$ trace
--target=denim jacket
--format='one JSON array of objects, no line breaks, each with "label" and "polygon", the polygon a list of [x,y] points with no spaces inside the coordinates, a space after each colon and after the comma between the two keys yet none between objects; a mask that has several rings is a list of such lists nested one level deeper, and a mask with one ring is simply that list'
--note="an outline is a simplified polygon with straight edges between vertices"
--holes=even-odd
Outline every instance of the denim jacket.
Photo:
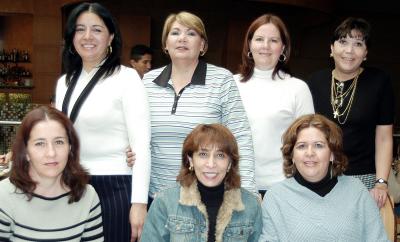
[{"label": "denim jacket", "polygon": [[[186,242],[207,242],[208,232],[208,217],[205,206],[202,202],[197,186],[197,182],[193,182],[189,187],[178,186],[167,189],[158,194],[152,204],[145,222],[141,240],[143,242],[161,241]],[[248,191],[242,188],[240,189],[232,189],[225,191],[223,201],[217,216],[216,227],[216,242],[229,242],[258,241],[262,228],[262,216],[260,202],[255,195]]]}]

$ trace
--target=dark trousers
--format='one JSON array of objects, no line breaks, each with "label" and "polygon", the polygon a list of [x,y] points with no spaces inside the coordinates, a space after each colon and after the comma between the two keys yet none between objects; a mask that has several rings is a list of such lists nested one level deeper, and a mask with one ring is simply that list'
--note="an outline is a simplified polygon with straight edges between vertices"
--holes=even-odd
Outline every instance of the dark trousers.
[{"label": "dark trousers", "polygon": [[102,210],[103,228],[105,242],[130,242],[131,232],[129,217],[131,202],[131,175],[108,175],[106,176],[91,176],[91,184],[95,189],[99,196]]}]

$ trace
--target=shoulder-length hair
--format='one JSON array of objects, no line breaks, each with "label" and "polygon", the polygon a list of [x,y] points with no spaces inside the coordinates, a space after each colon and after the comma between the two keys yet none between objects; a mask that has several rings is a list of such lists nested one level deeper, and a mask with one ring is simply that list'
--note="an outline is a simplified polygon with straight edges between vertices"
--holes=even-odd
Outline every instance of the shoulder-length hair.
[{"label": "shoulder-length hair", "polygon": [[[344,20],[335,30],[333,35],[331,39],[331,44],[333,45],[335,41],[339,40],[340,39],[348,37],[346,36],[355,37],[361,37],[362,39],[365,43],[367,47],[367,50],[370,46],[370,37],[371,27],[369,23],[364,19],[360,18],[349,17]],[[353,36],[352,31],[360,32],[361,36]]]},{"label": "shoulder-length hair", "polygon": [[188,187],[197,179],[194,171],[189,170],[190,165],[189,158],[190,156],[192,158],[194,153],[203,147],[210,145],[213,147],[217,148],[226,154],[229,158],[231,166],[225,177],[225,190],[240,188],[240,179],[238,163],[239,165],[239,155],[238,146],[235,138],[228,128],[220,124],[200,124],[187,136],[183,144],[181,168],[177,180],[183,186]]},{"label": "shoulder-length hair", "polygon": [[112,75],[115,70],[120,68],[120,60],[122,45],[122,39],[119,28],[115,20],[109,11],[104,7],[98,3],[90,3],[84,2],[73,9],[67,20],[64,37],[63,62],[63,67],[66,74],[66,81],[67,86],[74,75],[79,75],[82,69],[82,59],[76,51],[73,43],[74,35],[75,37],[76,22],[79,16],[83,13],[87,12],[95,14],[103,21],[109,32],[109,33],[114,35],[113,39],[111,43],[112,51],[108,55],[106,60],[99,69],[105,69],[105,77]]},{"label": "shoulder-length hair", "polygon": [[328,143],[328,147],[333,154],[334,158],[332,169],[333,173],[331,174],[335,177],[342,175],[345,170],[347,166],[347,158],[343,152],[342,133],[340,127],[333,122],[327,118],[319,114],[311,114],[300,117],[292,123],[282,136],[283,144],[281,149],[284,161],[283,164],[284,173],[286,177],[292,177],[297,171],[295,164],[292,160],[293,154],[293,150],[298,138],[298,136],[301,130],[312,127],[318,129],[324,134],[326,139]]},{"label": "shoulder-length hair", "polygon": [[264,14],[253,21],[249,27],[245,36],[242,52],[242,62],[239,68],[239,72],[242,76],[241,82],[246,82],[250,79],[253,74],[255,65],[253,58],[249,57],[248,53],[250,52],[250,43],[253,37],[256,30],[263,25],[270,23],[274,25],[279,31],[282,42],[285,47],[283,53],[286,57],[285,61],[280,61],[279,60],[272,73],[272,79],[275,79],[275,76],[278,75],[278,77],[282,79],[279,72],[281,71],[290,74],[288,63],[290,58],[291,52],[291,42],[289,33],[287,28],[281,18],[273,14]]},{"label": "shoulder-length hair", "polygon": [[32,199],[33,191],[35,190],[37,183],[33,181],[29,174],[29,168],[30,164],[27,160],[27,145],[31,132],[35,125],[42,121],[51,120],[56,121],[64,127],[67,135],[70,147],[70,151],[68,155],[68,160],[61,177],[61,182],[70,188],[69,203],[76,202],[80,200],[86,188],[86,185],[89,180],[89,175],[80,164],[80,147],[77,134],[70,120],[61,112],[54,108],[47,106],[40,106],[26,114],[17,132],[12,148],[12,164],[9,178],[11,183],[27,195],[29,201]]},{"label": "shoulder-length hair", "polygon": [[208,40],[204,24],[202,20],[197,16],[191,13],[184,11],[183,11],[176,14],[170,14],[167,18],[164,23],[162,35],[162,47],[165,51],[167,38],[172,26],[175,21],[183,25],[196,31],[204,41],[204,49],[203,49],[201,54],[203,55],[207,52],[208,48]]}]

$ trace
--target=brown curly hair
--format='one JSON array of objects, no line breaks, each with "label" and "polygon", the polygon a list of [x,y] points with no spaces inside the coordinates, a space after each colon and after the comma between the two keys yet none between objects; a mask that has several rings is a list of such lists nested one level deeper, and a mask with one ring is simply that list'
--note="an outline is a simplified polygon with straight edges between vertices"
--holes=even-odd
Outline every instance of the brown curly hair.
[{"label": "brown curly hair", "polygon": [[293,154],[293,150],[297,140],[299,134],[301,130],[312,127],[317,129],[321,131],[325,136],[328,142],[328,146],[330,150],[334,155],[334,159],[332,167],[332,176],[334,177],[342,175],[345,170],[347,166],[347,158],[343,152],[342,133],[341,129],[333,122],[322,115],[318,114],[308,114],[310,115],[305,115],[295,120],[291,125],[285,132],[282,137],[283,145],[281,149],[284,161],[283,166],[284,173],[287,178],[292,177],[297,171],[295,164],[292,160]]}]

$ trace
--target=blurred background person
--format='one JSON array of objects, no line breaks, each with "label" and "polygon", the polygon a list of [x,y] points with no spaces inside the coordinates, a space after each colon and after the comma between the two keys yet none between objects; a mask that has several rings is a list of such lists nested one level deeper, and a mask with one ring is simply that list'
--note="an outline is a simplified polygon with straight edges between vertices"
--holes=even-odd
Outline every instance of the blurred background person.
[{"label": "blurred background person", "polygon": [[[135,240],[140,235],[147,211],[147,203],[150,172],[150,122],[148,102],[145,88],[137,72],[120,64],[121,49],[122,45],[120,32],[116,23],[110,12],[99,3],[82,3],[72,11],[67,21],[65,35],[65,46],[63,52],[63,62],[66,73],[58,81],[56,93],[56,106],[70,117],[81,139],[82,148],[81,161],[84,167],[88,169],[91,176],[91,183],[99,195],[102,207],[105,241],[114,242]],[[132,147],[136,152],[136,164],[131,168],[126,165],[125,151],[128,146]]]},{"label": "blurred background person", "polygon": [[[153,198],[157,192],[176,183],[176,177],[180,169],[182,144],[186,136],[200,123],[221,123],[231,130],[238,142],[240,153],[240,171],[243,187],[255,192],[254,171],[254,157],[251,133],[246,114],[241,101],[240,95],[231,73],[227,70],[207,63],[198,58],[206,53],[208,46],[208,42],[204,25],[201,19],[195,15],[187,12],[169,15],[165,22],[162,37],[162,45],[165,53],[169,55],[171,61],[169,65],[148,72],[144,77],[143,81],[147,90],[150,104],[151,124],[151,168],[150,197]],[[135,166],[140,161],[136,160]]]},{"label": "blurred background person", "polygon": [[278,16],[271,14],[266,14],[259,17],[252,22],[247,31],[242,52],[242,63],[240,67],[240,73],[234,76],[248,117],[252,133],[255,157],[255,173],[256,187],[262,195],[275,183],[282,181],[285,177],[282,170],[281,141],[282,134],[295,119],[305,114],[314,113],[311,94],[306,83],[290,75],[288,71],[288,64],[291,52],[291,43],[288,31],[284,23]]},{"label": "blurred background person", "polygon": [[260,202],[255,194],[240,187],[239,162],[239,151],[235,138],[227,128],[220,124],[200,124],[187,137],[183,144],[181,167],[177,180],[181,184],[165,190],[158,194],[151,207],[143,231],[142,241],[206,241],[210,242],[235,241],[258,241],[262,226]]},{"label": "blurred background person", "polygon": [[349,167],[344,173],[359,178],[369,190],[379,207],[383,206],[387,197],[387,183],[393,157],[393,126],[395,113],[394,108],[394,97],[390,77],[379,69],[361,66],[367,58],[368,49],[370,45],[370,26],[368,22],[359,18],[346,18],[336,29],[331,39],[331,56],[334,62],[334,68],[320,71],[313,74],[308,81],[313,98],[316,113],[322,114],[337,123],[343,131],[344,152],[349,159]]},{"label": "blurred background person", "polygon": [[104,241],[100,202],[97,194],[92,186],[87,184],[89,180],[89,175],[80,164],[79,159],[80,150],[78,137],[69,119],[62,112],[50,107],[42,106],[29,112],[22,121],[13,144],[12,153],[12,165],[9,177],[0,182],[0,237],[2,241],[64,241],[72,239],[78,241]]},{"label": "blurred background person", "polygon": [[263,229],[259,241],[278,241],[282,242],[291,241],[369,241],[373,242],[380,241],[388,241],[386,233],[376,204],[369,194],[365,186],[356,178],[342,175],[347,165],[347,159],[342,150],[342,134],[340,128],[333,122],[321,115],[316,114],[303,116],[296,120],[287,130],[282,137],[283,141],[282,152],[284,159],[284,171],[287,179],[272,186],[266,193],[262,204],[263,222]]},{"label": "blurred background person", "polygon": [[142,79],[145,73],[146,73],[151,70],[152,64],[152,60],[153,50],[149,47],[145,45],[139,44],[134,46],[133,46],[130,53],[130,64],[138,73],[141,78]]}]

